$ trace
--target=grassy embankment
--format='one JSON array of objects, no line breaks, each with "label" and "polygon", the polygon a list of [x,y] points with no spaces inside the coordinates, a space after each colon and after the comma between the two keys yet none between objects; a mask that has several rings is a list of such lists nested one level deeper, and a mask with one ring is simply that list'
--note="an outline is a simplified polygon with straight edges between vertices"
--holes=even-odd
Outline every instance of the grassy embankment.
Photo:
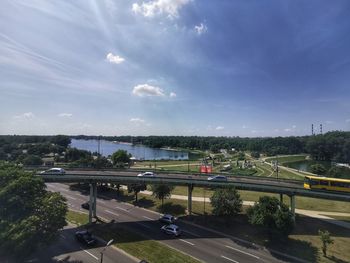
[{"label": "grassy embankment", "polygon": [[[113,245],[123,250],[134,257],[147,260],[147,262],[173,262],[198,263],[198,261],[193,258],[154,240],[151,240],[135,233],[130,229],[122,228],[116,223],[101,223],[90,227],[94,234],[106,240],[114,239],[118,241]],[[89,215],[73,211],[69,211],[67,215],[67,221],[79,225],[79,226],[87,224]]]}]

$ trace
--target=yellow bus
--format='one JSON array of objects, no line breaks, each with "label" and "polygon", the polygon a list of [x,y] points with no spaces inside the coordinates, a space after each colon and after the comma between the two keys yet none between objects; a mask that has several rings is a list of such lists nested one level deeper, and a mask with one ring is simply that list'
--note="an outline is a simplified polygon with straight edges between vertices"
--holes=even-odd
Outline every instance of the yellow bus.
[{"label": "yellow bus", "polygon": [[304,183],[304,188],[307,189],[315,189],[324,190],[335,191],[346,192],[350,192],[350,180],[348,179],[329,178],[327,177],[307,176],[305,176]]}]

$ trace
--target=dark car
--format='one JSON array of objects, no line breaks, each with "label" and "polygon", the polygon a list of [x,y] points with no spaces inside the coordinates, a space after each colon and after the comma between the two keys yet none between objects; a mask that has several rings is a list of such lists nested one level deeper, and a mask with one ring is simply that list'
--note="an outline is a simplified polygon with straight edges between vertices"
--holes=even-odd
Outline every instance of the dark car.
[{"label": "dark car", "polygon": [[89,210],[90,207],[89,202],[86,202],[82,204],[81,203],[81,207],[84,209]]},{"label": "dark car", "polygon": [[83,230],[81,231],[77,231],[75,234],[76,239],[82,243],[88,246],[91,246],[96,244],[97,243],[97,239],[87,230]]}]

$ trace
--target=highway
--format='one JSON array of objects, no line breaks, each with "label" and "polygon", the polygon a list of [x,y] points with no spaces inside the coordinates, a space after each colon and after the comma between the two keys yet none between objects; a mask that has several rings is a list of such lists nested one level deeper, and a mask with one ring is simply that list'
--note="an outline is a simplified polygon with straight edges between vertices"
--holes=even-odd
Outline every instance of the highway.
[{"label": "highway", "polygon": [[[266,250],[259,249],[252,246],[243,246],[228,238],[204,229],[191,225],[180,220],[176,223],[182,229],[183,233],[179,238],[174,238],[164,234],[160,230],[161,224],[158,222],[159,214],[118,201],[114,199],[100,198],[104,196],[98,196],[97,203],[97,215],[108,220],[114,220],[119,225],[142,235],[143,238],[156,240],[194,257],[204,262],[283,262],[277,259]],[[80,205],[84,202],[88,201],[88,194],[85,195],[78,191],[71,191],[67,185],[56,183],[47,183],[48,190],[59,192],[67,198],[69,207],[76,210],[81,210]]]}]

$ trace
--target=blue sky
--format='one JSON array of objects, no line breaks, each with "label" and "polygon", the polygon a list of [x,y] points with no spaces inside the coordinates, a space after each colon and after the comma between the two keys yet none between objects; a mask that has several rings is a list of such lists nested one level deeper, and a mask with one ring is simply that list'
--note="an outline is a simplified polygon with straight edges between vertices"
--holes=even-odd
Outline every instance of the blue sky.
[{"label": "blue sky", "polygon": [[285,136],[310,134],[312,122],[317,133],[322,122],[324,131],[350,129],[350,1],[294,0],[287,1],[235,0],[148,0],[144,1],[104,0],[49,1],[3,0],[0,14],[0,134],[168,135],[261,136]]}]

